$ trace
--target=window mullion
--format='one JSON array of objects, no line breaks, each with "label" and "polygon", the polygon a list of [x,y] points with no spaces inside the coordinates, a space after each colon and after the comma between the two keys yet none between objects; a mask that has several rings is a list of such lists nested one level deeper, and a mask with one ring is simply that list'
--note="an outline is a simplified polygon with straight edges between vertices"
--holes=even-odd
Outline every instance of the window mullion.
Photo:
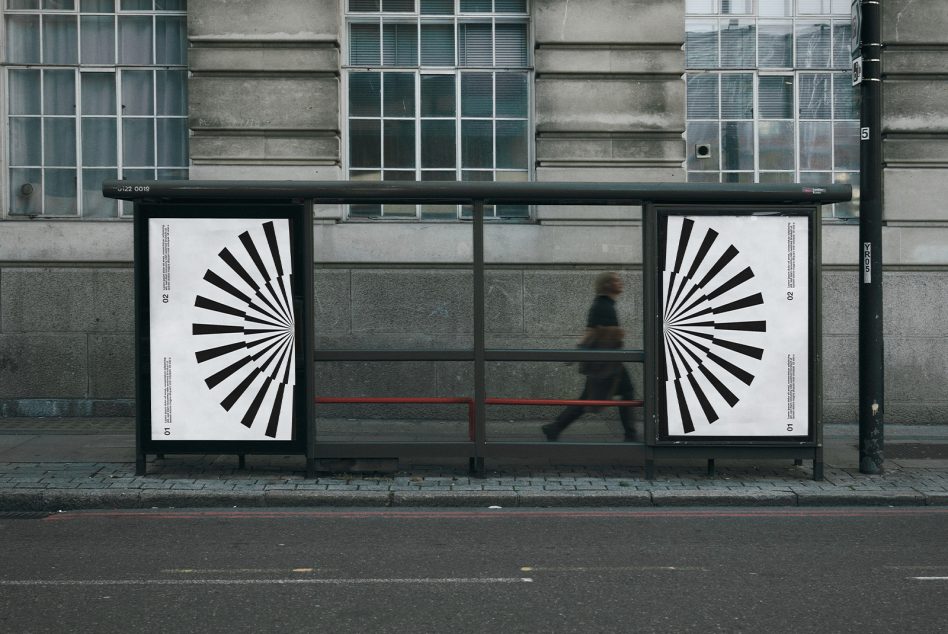
[{"label": "window mullion", "polygon": [[82,139],[81,130],[82,126],[81,107],[81,74],[78,67],[73,70],[74,82],[74,104],[73,116],[75,123],[75,129],[74,133],[75,139],[75,179],[77,200],[76,202],[77,216],[81,218],[83,209],[82,152]]},{"label": "window mullion", "polygon": [[[422,159],[421,152],[422,144],[421,140],[422,134],[421,103],[421,74],[420,69],[416,69],[413,73],[414,77],[413,83],[415,107],[414,112],[415,132],[414,136],[415,148],[415,162],[414,175],[416,181],[422,181]],[[415,215],[416,219],[421,219],[421,205],[415,204]],[[420,41],[419,43],[419,66],[420,64]],[[420,24],[417,30],[420,39]]]}]

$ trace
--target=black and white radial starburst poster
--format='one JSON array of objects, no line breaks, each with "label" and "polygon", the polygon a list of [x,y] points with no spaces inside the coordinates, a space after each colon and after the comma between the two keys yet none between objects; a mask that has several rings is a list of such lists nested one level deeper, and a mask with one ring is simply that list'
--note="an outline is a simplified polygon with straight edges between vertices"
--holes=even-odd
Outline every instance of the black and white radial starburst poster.
[{"label": "black and white radial starburst poster", "polygon": [[149,223],[150,347],[152,440],[289,440],[293,438],[293,397],[295,381],[295,318],[292,299],[289,221],[285,219],[205,218],[150,218]]},{"label": "black and white radial starburst poster", "polygon": [[809,335],[808,226],[806,217],[785,215],[686,216],[667,215],[661,293],[662,340],[660,409],[670,437],[755,437],[806,436],[808,432],[808,365]]}]

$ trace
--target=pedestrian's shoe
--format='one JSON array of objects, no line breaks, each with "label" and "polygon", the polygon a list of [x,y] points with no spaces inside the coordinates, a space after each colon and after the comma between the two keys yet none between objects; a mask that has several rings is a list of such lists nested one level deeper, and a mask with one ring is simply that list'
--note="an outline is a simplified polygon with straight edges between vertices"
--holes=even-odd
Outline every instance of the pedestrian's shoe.
[{"label": "pedestrian's shoe", "polygon": [[557,441],[560,431],[553,423],[549,423],[541,426],[541,430],[546,437],[547,441],[553,442]]}]

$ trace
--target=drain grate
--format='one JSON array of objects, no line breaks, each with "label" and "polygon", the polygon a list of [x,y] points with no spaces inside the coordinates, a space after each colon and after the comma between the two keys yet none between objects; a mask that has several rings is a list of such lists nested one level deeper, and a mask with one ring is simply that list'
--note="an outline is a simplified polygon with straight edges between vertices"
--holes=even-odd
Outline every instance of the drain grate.
[{"label": "drain grate", "polygon": [[51,513],[40,511],[0,511],[0,520],[27,519],[42,519],[48,517]]}]

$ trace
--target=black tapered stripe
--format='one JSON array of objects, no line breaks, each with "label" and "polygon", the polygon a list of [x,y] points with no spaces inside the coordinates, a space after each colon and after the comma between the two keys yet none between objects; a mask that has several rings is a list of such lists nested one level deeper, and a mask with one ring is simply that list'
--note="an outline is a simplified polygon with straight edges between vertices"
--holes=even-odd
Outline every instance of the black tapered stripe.
[{"label": "black tapered stripe", "polygon": [[228,249],[224,248],[219,254],[219,257],[239,276],[253,289],[255,290],[259,289],[259,285],[238,261]]},{"label": "black tapered stripe", "polygon": [[270,371],[266,370],[275,359],[285,345],[286,339],[284,338],[278,341],[276,346],[274,346],[265,360],[258,365],[260,369],[267,372],[268,376],[275,379]]},{"label": "black tapered stripe", "polygon": [[276,437],[279,421],[279,417],[281,409],[285,387],[281,382],[277,387],[277,392],[271,414],[265,434],[269,437],[274,438]]},{"label": "black tapered stripe", "polygon": [[242,418],[241,423],[248,428],[252,427],[260,407],[267,393],[272,382],[268,377],[264,376],[264,380],[262,386],[254,399]]},{"label": "black tapered stripe", "polygon": [[720,357],[712,352],[708,352],[708,358],[712,360],[747,385],[751,384],[754,378],[754,376],[730,362]]},{"label": "black tapered stripe", "polygon": [[686,287],[687,278],[682,277],[679,285],[672,300],[671,299],[670,313],[676,312],[678,307],[681,305],[680,302],[685,300],[680,300],[681,295]]},{"label": "black tapered stripe", "polygon": [[689,320],[704,316],[704,315],[713,314],[713,308],[709,307],[704,309],[697,312],[687,312],[696,306],[692,306],[681,314],[681,316],[674,318],[673,325],[677,325],[677,321]]},{"label": "black tapered stripe", "polygon": [[264,334],[277,332],[281,332],[285,331],[285,328],[256,329],[248,329],[243,329],[244,334],[251,335]]},{"label": "black tapered stripe", "polygon": [[716,314],[747,308],[754,306],[763,304],[764,301],[761,293],[757,293],[715,308],[712,310]]},{"label": "black tapered stripe", "polygon": [[685,342],[690,346],[699,350],[705,353],[709,352],[709,348],[705,346],[698,342],[691,339],[686,336],[688,334],[687,331],[680,331],[676,330],[674,333],[676,337]]},{"label": "black tapered stripe", "polygon": [[701,347],[685,338],[680,336],[675,333],[672,333],[674,339],[679,346],[688,353],[689,356],[698,364],[702,364],[702,358],[693,351],[692,348],[697,347]]},{"label": "black tapered stripe", "polygon": [[678,376],[683,376],[693,371],[693,369],[680,343],[674,339],[669,339],[676,353],[683,370],[683,372]]},{"label": "black tapered stripe", "polygon": [[659,354],[659,362],[660,366],[659,370],[663,381],[669,381],[668,366],[666,357],[668,352],[667,351],[667,343],[665,347],[664,354]]},{"label": "black tapered stripe", "polygon": [[192,324],[192,335],[199,335],[221,334],[228,333],[241,333],[245,332],[243,326],[233,326],[210,324]]},{"label": "black tapered stripe", "polygon": [[243,342],[239,342],[204,350],[198,351],[195,354],[197,362],[202,363],[208,360],[236,351],[244,349],[247,345]]},{"label": "black tapered stripe", "polygon": [[681,266],[694,224],[694,222],[687,218],[683,219],[681,235],[679,237],[678,248],[674,270],[677,274],[681,272]]},{"label": "black tapered stripe", "polygon": [[283,378],[282,383],[286,384],[290,384],[290,373],[293,366],[293,359],[294,341],[291,340],[291,344],[288,349],[289,353],[287,361],[284,365],[285,369]]},{"label": "black tapered stripe", "polygon": [[271,303],[269,299],[262,294],[262,289],[257,289],[255,296],[261,300],[270,310],[270,313],[261,312],[265,314],[269,314],[272,318],[283,318],[282,312],[275,306]]},{"label": "black tapered stripe", "polygon": [[260,314],[269,318],[280,322],[284,325],[289,325],[279,313],[276,313],[271,310],[266,310],[262,308],[258,305],[251,301],[249,302],[247,307]]},{"label": "black tapered stripe", "polygon": [[209,269],[205,274],[203,279],[232,295],[246,304],[250,304],[251,298],[239,290],[228,282]]},{"label": "black tapered stripe", "polygon": [[277,279],[285,305],[287,308],[287,316],[288,320],[292,321],[293,317],[292,312],[292,303],[290,294],[287,289],[283,281],[283,277],[276,278]]},{"label": "black tapered stripe", "polygon": [[739,252],[732,244],[725,251],[697,285],[703,288],[727,266],[727,264],[737,256]]},{"label": "black tapered stripe", "polygon": [[755,332],[766,332],[766,321],[761,320],[757,321],[733,322],[716,322],[714,325],[714,329],[725,330],[754,331]]},{"label": "black tapered stripe", "polygon": [[724,293],[755,277],[751,268],[747,267],[716,289],[708,294],[708,299],[713,300]]},{"label": "black tapered stripe", "polygon": [[232,307],[213,300],[211,300],[199,295],[195,300],[195,306],[199,308],[236,316],[242,318],[246,315],[244,311]]},{"label": "black tapered stripe", "polygon": [[259,319],[252,316],[248,315],[245,317],[245,321],[258,324],[270,326],[283,329],[287,328],[286,324],[272,322],[270,321]]},{"label": "black tapered stripe", "polygon": [[271,278],[270,274],[266,268],[258,251],[247,230],[238,236],[241,242],[265,281],[269,281]]},{"label": "black tapered stripe", "polygon": [[689,374],[688,379],[694,394],[697,398],[708,422],[709,423],[713,423],[719,418],[710,402],[698,383],[694,376]]},{"label": "black tapered stripe", "polygon": [[250,356],[246,356],[204,380],[210,389],[215,387],[245,365],[251,361]]},{"label": "black tapered stripe", "polygon": [[675,326],[676,328],[697,327],[715,327],[715,321],[703,321],[705,322],[683,323],[676,323]]},{"label": "black tapered stripe", "polygon": [[221,402],[222,407],[228,412],[236,402],[243,394],[254,380],[260,373],[256,368],[252,368],[245,379],[223,400]]},{"label": "black tapered stripe", "polygon": [[264,231],[278,276],[283,276],[283,270],[280,252],[275,233],[275,227],[273,221],[269,221],[263,224]]},{"label": "black tapered stripe", "polygon": [[714,335],[709,334],[698,331],[692,331],[683,329],[682,327],[676,326],[675,330],[678,332],[687,334],[693,336],[699,337],[711,340],[715,339]]},{"label": "black tapered stripe", "polygon": [[[667,317],[669,321],[680,319],[680,316],[705,300],[703,293],[698,298],[685,308],[678,308]],[[684,306],[695,293],[699,292],[699,287],[692,285],[688,293],[680,301],[679,306]]]},{"label": "black tapered stripe", "polygon": [[675,358],[675,351],[670,341],[666,340],[666,358],[671,361],[673,376],[676,380],[681,374],[679,371],[678,365]]},{"label": "black tapered stripe", "polygon": [[712,341],[715,345],[758,359],[758,360],[762,358],[764,351],[760,348],[723,339],[712,337]]},{"label": "black tapered stripe", "polygon": [[703,261],[712,245],[716,239],[718,233],[712,229],[708,229],[705,236],[688,273],[688,277],[693,279],[699,267]]},{"label": "black tapered stripe", "polygon": [[668,286],[666,290],[666,297],[664,307],[664,315],[667,316],[671,311],[671,297],[673,290],[676,278],[676,274],[673,272],[669,272]]},{"label": "black tapered stripe", "polygon": [[276,346],[280,344],[285,338],[287,334],[284,334],[278,339],[269,343],[269,344],[251,356],[255,361],[266,354],[270,351]]},{"label": "black tapered stripe", "polygon": [[731,408],[735,406],[739,400],[727,387],[727,386],[704,366],[702,365],[699,369],[705,377],[728,404]]},{"label": "black tapered stripe", "polygon": [[679,380],[675,380],[675,386],[679,408],[682,419],[682,425],[685,433],[689,433],[694,431],[694,426],[686,400]]},{"label": "black tapered stripe", "polygon": [[283,304],[279,295],[279,294],[274,287],[272,281],[267,281],[266,287],[272,297],[275,301],[278,309],[281,315],[285,319],[289,320],[289,314],[287,308]]},{"label": "black tapered stripe", "polygon": [[252,348],[267,342],[273,339],[278,337],[285,336],[284,331],[279,333],[269,335],[245,344],[248,349]]},{"label": "black tapered stripe", "polygon": [[[675,312],[669,319],[671,321],[679,321],[691,318],[688,313],[703,303],[706,303],[707,299],[705,295],[702,294],[688,305]],[[692,290],[699,289],[695,285]],[[682,303],[684,303],[689,298],[685,298]],[[690,297],[693,293],[689,293]]]},{"label": "black tapered stripe", "polygon": [[281,371],[288,353],[292,348],[291,342],[286,342],[286,345],[282,345],[282,350],[279,358],[273,369],[272,378],[276,381],[280,381],[279,375]]}]

